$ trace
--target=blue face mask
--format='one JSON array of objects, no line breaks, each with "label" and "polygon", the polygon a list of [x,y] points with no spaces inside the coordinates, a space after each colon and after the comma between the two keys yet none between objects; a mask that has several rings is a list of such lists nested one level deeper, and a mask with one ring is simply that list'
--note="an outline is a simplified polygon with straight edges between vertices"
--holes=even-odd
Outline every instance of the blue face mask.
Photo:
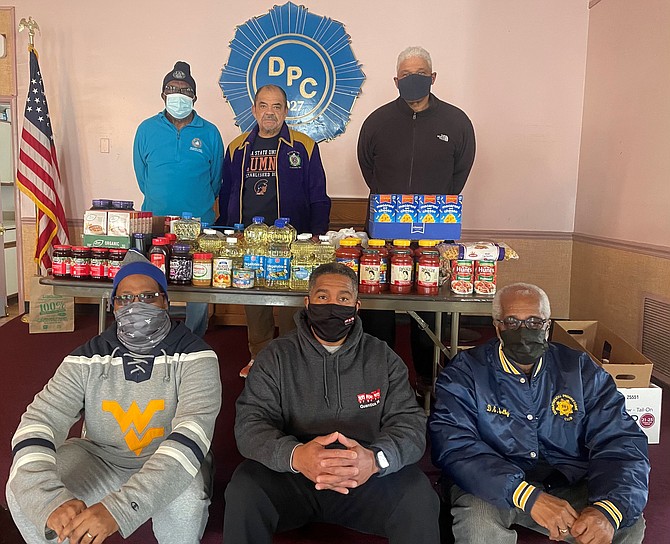
[{"label": "blue face mask", "polygon": [[193,98],[187,96],[180,93],[167,94],[165,99],[166,109],[169,114],[176,119],[184,119],[193,111]]}]

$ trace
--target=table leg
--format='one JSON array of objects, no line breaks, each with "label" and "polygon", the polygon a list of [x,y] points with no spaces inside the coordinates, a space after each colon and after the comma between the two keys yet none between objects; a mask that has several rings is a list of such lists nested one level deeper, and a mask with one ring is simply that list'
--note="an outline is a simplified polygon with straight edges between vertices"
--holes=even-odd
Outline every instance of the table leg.
[{"label": "table leg", "polygon": [[106,317],[107,299],[103,297],[100,299],[99,308],[99,316],[98,323],[99,333],[101,333],[105,330],[106,326]]},{"label": "table leg", "polygon": [[434,342],[433,351],[432,381],[430,391],[425,394],[424,401],[424,409],[427,415],[430,413],[430,404],[431,398],[434,394],[434,390],[439,368],[441,350],[440,348],[442,332],[442,312],[435,312],[435,329],[434,333],[436,337],[437,342]]},{"label": "table leg", "polygon": [[459,311],[452,312],[451,325],[451,335],[450,356],[451,358],[455,357],[458,353],[459,329],[460,315]]}]

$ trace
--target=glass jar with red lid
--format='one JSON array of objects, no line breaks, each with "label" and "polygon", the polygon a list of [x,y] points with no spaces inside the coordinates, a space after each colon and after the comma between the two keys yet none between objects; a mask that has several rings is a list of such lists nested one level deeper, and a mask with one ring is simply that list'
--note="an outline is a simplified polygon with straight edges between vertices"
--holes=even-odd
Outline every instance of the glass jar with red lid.
[{"label": "glass jar with red lid", "polygon": [[369,248],[364,250],[360,259],[360,269],[359,292],[364,293],[376,294],[380,292],[380,277],[381,261],[379,253],[376,249]]}]

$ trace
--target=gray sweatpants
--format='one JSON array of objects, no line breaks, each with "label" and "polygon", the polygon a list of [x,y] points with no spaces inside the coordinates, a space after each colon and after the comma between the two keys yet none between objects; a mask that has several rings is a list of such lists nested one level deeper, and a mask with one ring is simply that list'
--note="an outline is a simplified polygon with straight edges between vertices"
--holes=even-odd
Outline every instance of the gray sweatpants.
[{"label": "gray sweatpants", "polygon": [[[548,536],[548,530],[537,524],[529,514],[517,508],[503,509],[495,506],[473,495],[467,493],[454,484],[450,490],[453,520],[452,528],[456,544],[466,543],[471,544],[517,544],[517,532],[510,527],[514,524],[523,526]],[[552,494],[569,502],[578,513],[588,505],[588,491],[585,483],[554,490]],[[645,528],[644,516],[640,516],[636,523],[629,527],[619,529],[614,535],[613,544],[640,544],[643,540]],[[568,544],[576,541],[568,534],[564,539]]]},{"label": "gray sweatpants", "polygon": [[[160,544],[198,544],[204,532],[208,517],[212,485],[212,459],[210,453],[203,463],[200,470],[189,487],[162,511],[156,513],[152,518],[153,533]],[[62,482],[70,492],[89,506],[98,502],[110,492],[121,487],[132,475],[133,471],[111,466],[82,448],[76,440],[65,442],[57,451],[57,472]],[[7,502],[13,519],[27,544],[54,544],[57,539],[49,540],[45,538],[45,528],[38,528],[23,514],[8,484],[6,491]]]}]

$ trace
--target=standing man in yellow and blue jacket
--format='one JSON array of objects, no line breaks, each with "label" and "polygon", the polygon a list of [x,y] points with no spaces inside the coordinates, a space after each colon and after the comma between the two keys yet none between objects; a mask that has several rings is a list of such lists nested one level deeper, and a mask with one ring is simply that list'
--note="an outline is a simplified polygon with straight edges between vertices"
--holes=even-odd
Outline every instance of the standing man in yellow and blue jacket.
[{"label": "standing man in yellow and blue jacket", "polygon": [[[331,202],[326,192],[326,179],[317,143],[305,134],[289,129],[285,122],[288,112],[286,92],[276,85],[265,85],[257,91],[252,108],[252,113],[257,123],[251,131],[242,134],[231,142],[225,155],[222,187],[219,196],[219,225],[243,224],[248,227],[254,216],[262,216],[267,224],[272,225],[278,217],[287,217],[299,233],[324,234],[328,229]],[[251,360],[239,375],[246,378],[257,353],[273,339],[275,327],[272,306],[245,306]],[[295,310],[281,308],[279,314],[279,332],[283,334],[294,328],[293,317]]]},{"label": "standing man in yellow and blue jacket", "polygon": [[523,525],[549,536],[551,540],[566,540],[580,544],[639,544],[643,540],[645,525],[642,513],[648,497],[649,460],[646,436],[625,410],[624,396],[618,391],[611,376],[584,353],[547,341],[550,321],[550,304],[545,292],[534,285],[519,283],[503,287],[493,299],[493,318],[498,338],[460,354],[445,367],[436,384],[436,407],[429,423],[433,461],[453,483],[446,491],[451,496],[455,544],[515,544],[517,535],[510,525]]}]

